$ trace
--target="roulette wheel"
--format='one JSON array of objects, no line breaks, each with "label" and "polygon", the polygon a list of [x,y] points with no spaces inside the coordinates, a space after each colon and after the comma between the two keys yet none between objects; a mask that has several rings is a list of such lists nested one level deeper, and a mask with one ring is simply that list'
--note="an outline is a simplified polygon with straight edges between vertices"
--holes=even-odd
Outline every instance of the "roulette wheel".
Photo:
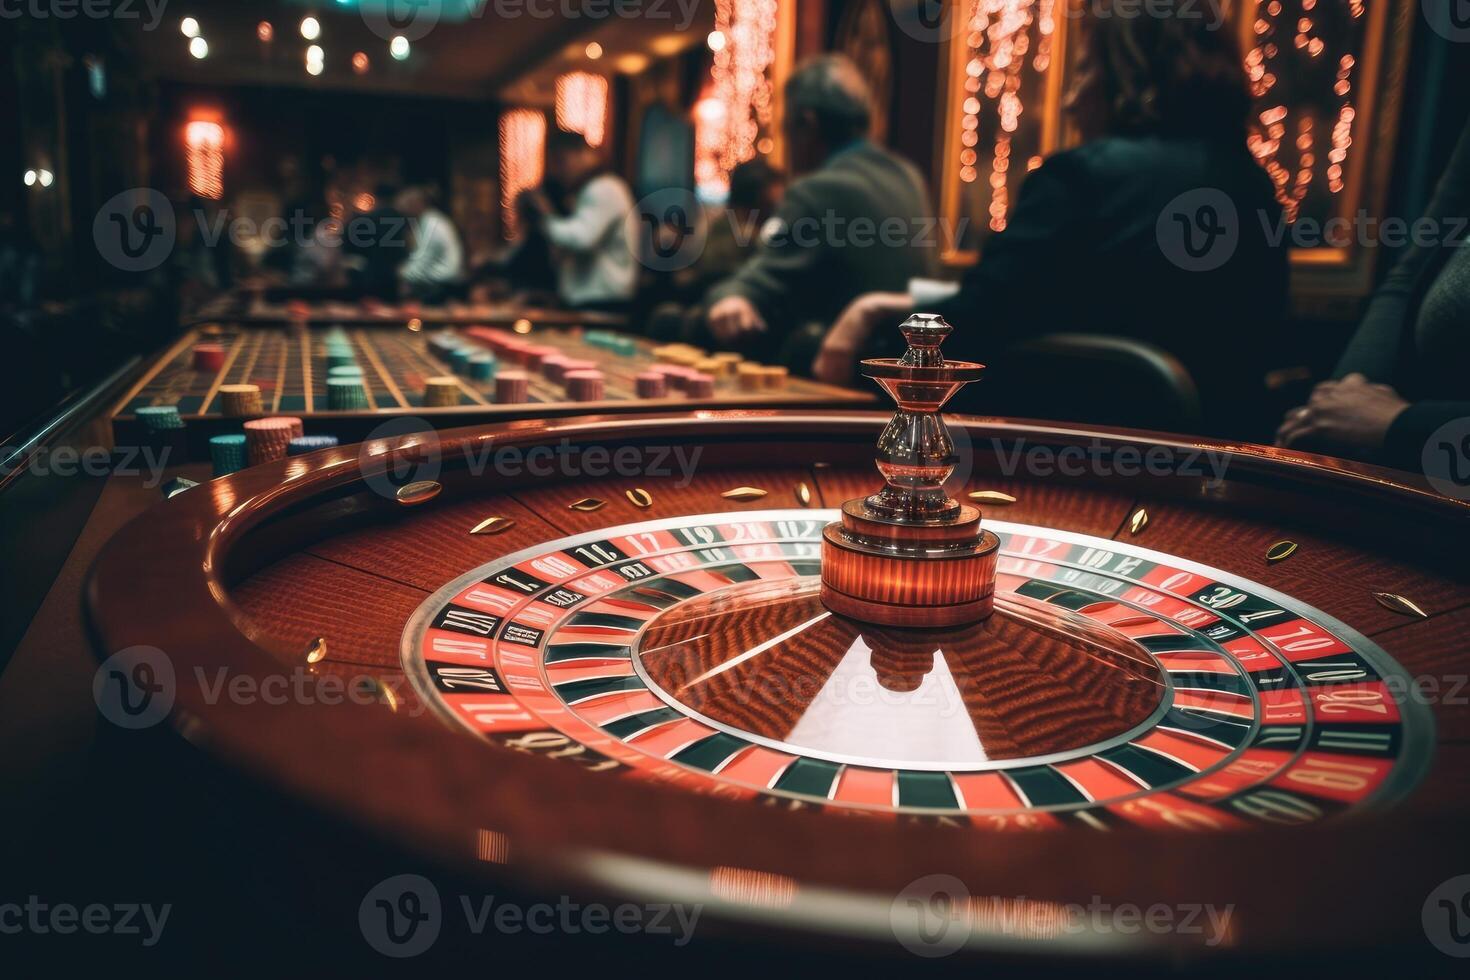
[{"label": "roulette wheel", "polygon": [[[864,368],[898,403],[896,414],[755,411],[559,419],[401,436],[259,466],[181,493],[128,525],[102,552],[87,586],[88,613],[106,676],[142,695],[167,688],[172,723],[217,758],[443,866],[556,890],[692,904],[754,942],[842,940],[929,955],[973,953],[1163,957],[1339,954],[1425,944],[1438,886],[1466,867],[1467,717],[1455,690],[1470,663],[1461,639],[1470,611],[1462,561],[1470,509],[1381,471],[1263,447],[939,415],[945,401],[983,369],[942,358],[943,321],[917,316],[904,325],[908,353]],[[219,697],[221,677],[247,691],[294,685],[290,697]],[[163,620],[140,612],[161,594],[179,611]]]}]

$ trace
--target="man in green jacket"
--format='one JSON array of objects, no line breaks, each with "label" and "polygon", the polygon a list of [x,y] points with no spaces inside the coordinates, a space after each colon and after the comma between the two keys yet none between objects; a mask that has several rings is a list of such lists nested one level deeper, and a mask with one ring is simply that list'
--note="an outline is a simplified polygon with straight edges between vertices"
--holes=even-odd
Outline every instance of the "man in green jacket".
[{"label": "man in green jacket", "polygon": [[715,286],[708,295],[707,327],[714,343],[758,357],[778,359],[805,372],[821,335],[809,325],[827,328],[853,297],[877,289],[907,290],[910,278],[933,276],[938,268],[941,238],[924,178],[912,164],[869,140],[871,97],[858,68],[844,56],[826,54],[801,65],[786,83],[786,133],[793,170],[804,175],[790,186],[777,213],[761,226],[756,252],[733,276]]}]

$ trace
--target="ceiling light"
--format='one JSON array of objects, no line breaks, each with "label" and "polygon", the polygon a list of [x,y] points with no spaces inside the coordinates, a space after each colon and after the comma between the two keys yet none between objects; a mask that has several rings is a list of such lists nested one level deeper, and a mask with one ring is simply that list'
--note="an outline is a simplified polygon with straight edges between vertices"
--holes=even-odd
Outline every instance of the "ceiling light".
[{"label": "ceiling light", "polygon": [[401,35],[393,37],[390,43],[390,53],[395,60],[403,61],[407,59],[411,49],[409,40]]},{"label": "ceiling light", "polygon": [[180,28],[181,32],[185,37],[192,38],[199,36],[200,32],[200,26],[198,20],[192,17],[186,17],[181,21]]},{"label": "ceiling light", "polygon": [[189,52],[195,59],[202,60],[208,56],[209,48],[207,41],[201,36],[197,36],[192,39],[189,44]]},{"label": "ceiling light", "polygon": [[320,36],[321,30],[320,23],[315,17],[307,16],[300,22],[300,33],[303,38],[309,41],[314,41]]}]

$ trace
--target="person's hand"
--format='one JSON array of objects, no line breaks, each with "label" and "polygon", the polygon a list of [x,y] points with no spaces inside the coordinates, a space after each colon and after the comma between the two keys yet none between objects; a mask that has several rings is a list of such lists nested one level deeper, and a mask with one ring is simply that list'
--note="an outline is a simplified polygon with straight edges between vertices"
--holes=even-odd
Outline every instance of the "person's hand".
[{"label": "person's hand", "polygon": [[812,366],[812,374],[817,380],[836,385],[848,385],[854,380],[858,358],[875,332],[885,321],[898,318],[912,310],[913,300],[905,293],[867,293],[853,300],[839,316],[825,337]]},{"label": "person's hand", "polygon": [[1350,453],[1355,450],[1377,451],[1382,449],[1389,426],[1409,404],[1390,386],[1369,382],[1363,375],[1354,373],[1336,381],[1325,381],[1316,386],[1307,405],[1288,412],[1276,435],[1277,444],[1284,447]]},{"label": "person's hand", "polygon": [[722,344],[734,344],[752,335],[765,332],[768,328],[760,313],[750,301],[740,296],[728,296],[716,302],[708,312],[708,327],[715,339]]}]

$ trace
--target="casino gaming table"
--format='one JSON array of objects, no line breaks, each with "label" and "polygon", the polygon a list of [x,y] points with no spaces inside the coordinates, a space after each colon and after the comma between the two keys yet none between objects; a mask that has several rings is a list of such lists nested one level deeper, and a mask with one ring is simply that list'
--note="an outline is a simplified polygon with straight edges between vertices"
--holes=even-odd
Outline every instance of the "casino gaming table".
[{"label": "casino gaming table", "polygon": [[[948,420],[949,445],[895,445],[895,417],[927,414],[928,361],[878,374],[900,412],[756,410],[555,418],[401,435],[252,467],[153,504],[102,545],[85,582],[86,623],[96,655],[119,686],[153,684],[159,650],[175,678],[168,721],[220,771],[272,788],[328,822],[388,841],[432,866],[538,891],[695,903],[748,949],[919,950],[977,957],[1124,959],[1141,963],[1341,963],[1405,948],[1425,955],[1425,896],[1470,865],[1470,714],[1451,688],[1468,670],[1467,507],[1400,474],[1296,452],[1155,433],[960,417]],[[833,534],[875,489],[917,484],[918,460],[943,458],[944,489],[986,545],[989,581],[973,597],[962,565],[935,571],[940,519],[907,524],[902,545],[929,577],[920,596],[908,571],[871,586],[890,623],[833,611]],[[1215,934],[1064,925],[1070,909],[1228,906],[1229,924]],[[698,457],[698,466],[629,475],[591,467],[544,477],[482,462],[567,445],[582,459]],[[215,698],[195,678],[219,672],[257,684],[282,675],[355,695],[263,704]],[[955,623],[934,611],[980,601]]]}]

